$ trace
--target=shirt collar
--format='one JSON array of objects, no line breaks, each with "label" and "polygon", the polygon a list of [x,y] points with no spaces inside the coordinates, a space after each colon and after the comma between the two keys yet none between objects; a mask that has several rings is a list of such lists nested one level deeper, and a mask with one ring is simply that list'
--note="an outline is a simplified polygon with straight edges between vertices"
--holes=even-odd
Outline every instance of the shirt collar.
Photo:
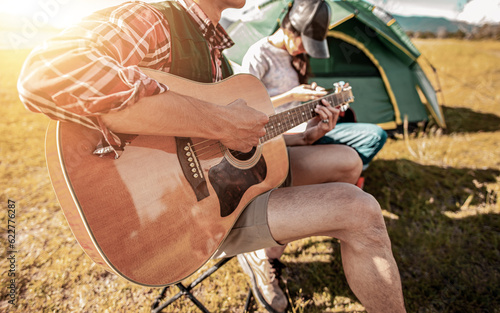
[{"label": "shirt collar", "polygon": [[232,47],[234,43],[222,26],[218,23],[216,27],[208,17],[199,6],[199,5],[192,0],[177,0],[186,10],[198,25],[205,39],[215,48],[221,50],[226,49]]}]

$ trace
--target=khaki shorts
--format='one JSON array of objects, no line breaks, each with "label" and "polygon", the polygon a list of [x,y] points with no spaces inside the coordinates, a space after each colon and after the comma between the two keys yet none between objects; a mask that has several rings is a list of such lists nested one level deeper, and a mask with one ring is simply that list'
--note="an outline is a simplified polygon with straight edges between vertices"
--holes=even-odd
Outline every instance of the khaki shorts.
[{"label": "khaki shorts", "polygon": [[[272,236],[269,228],[267,216],[268,200],[273,189],[255,198],[243,211],[228,235],[214,255],[212,259],[234,256],[238,254],[249,252],[269,247],[282,246],[282,244],[278,243]],[[291,186],[291,173],[289,172],[285,182],[278,188]]]}]

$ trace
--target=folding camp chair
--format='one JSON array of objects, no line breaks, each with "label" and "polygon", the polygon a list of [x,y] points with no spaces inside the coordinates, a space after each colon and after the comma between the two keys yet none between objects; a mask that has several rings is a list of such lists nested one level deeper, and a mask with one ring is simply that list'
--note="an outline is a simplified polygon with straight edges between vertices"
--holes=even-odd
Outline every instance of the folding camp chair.
[{"label": "folding camp chair", "polygon": [[[180,291],[175,295],[170,298],[163,303],[160,303],[164,300],[167,289],[168,290],[169,286],[163,288],[160,294],[153,303],[151,312],[156,313],[160,312],[165,308],[183,296],[187,296],[202,312],[206,313],[210,313],[207,309],[191,292],[191,290],[233,258],[231,257],[222,259],[203,273],[188,286],[185,286],[181,283],[175,284]],[[251,304],[252,296],[252,290],[250,287],[245,303],[244,312],[249,312],[249,308]]]}]

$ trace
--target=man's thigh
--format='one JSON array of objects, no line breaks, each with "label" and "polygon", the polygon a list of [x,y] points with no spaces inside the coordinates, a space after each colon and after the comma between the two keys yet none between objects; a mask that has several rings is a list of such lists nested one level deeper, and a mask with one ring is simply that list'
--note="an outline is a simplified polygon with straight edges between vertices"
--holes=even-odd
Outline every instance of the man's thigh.
[{"label": "man's thigh", "polygon": [[[332,229],[332,224],[327,220],[338,219],[333,228],[342,227],[348,223],[349,219],[341,216],[349,209],[343,204],[348,203],[353,205],[355,200],[361,200],[363,192],[352,184],[337,183],[335,184],[322,184],[278,188],[257,197],[243,212],[223,244],[214,257],[220,257],[233,255],[258,249],[283,244],[293,240],[314,235],[327,235]],[[300,178],[302,172],[293,167],[294,164],[309,163],[319,163],[322,154],[335,150],[330,146],[319,146],[289,147],[289,153],[291,168],[291,175],[298,175],[297,179],[293,177],[292,182],[297,181],[303,185],[304,180]],[[321,166],[309,166],[309,175],[317,175],[321,173],[321,169],[325,170],[325,165]],[[350,149],[355,154],[350,148],[343,146],[334,154],[338,156],[345,149]]]},{"label": "man's thigh", "polygon": [[342,240],[347,231],[350,231],[359,224],[364,215],[365,209],[375,204],[373,197],[352,184],[344,183],[326,183],[321,184],[287,187],[274,190],[270,194],[267,211],[269,228],[272,236],[276,241],[282,244],[295,240],[311,236],[331,236]]}]

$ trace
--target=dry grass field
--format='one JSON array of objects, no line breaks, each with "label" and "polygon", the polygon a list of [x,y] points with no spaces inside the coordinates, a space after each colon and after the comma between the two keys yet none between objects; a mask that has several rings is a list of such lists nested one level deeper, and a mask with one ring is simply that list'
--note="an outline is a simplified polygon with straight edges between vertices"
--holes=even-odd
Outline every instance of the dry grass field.
[{"label": "dry grass field", "polygon": [[[500,312],[500,206],[498,197],[500,188],[500,41],[417,40],[415,44],[437,69],[444,92],[444,113],[448,127],[444,133],[432,126],[428,131],[406,139],[390,139],[365,174],[366,179],[365,190],[375,196],[381,203],[401,275],[408,312]],[[27,112],[18,100],[16,82],[22,63],[29,51],[0,51],[0,191],[0,312],[148,312],[160,289],[137,286],[106,272],[89,259],[75,241],[54,195],[45,166],[44,151],[44,134],[48,121],[47,117]],[[283,260],[287,267],[284,271],[285,288],[290,301],[290,312],[364,312],[364,308],[350,290],[343,275],[338,241],[319,237],[295,242],[288,247]],[[235,260],[231,261],[194,290],[196,295],[212,312],[242,312],[248,287],[247,281]],[[189,300],[181,299],[163,312],[199,312]],[[8,242],[9,219],[15,221],[15,243]],[[15,278],[15,305],[9,304],[11,278]],[[17,251],[14,264],[8,252],[12,243]],[[8,214],[9,199],[15,206],[15,217]],[[252,312],[266,312],[255,304]],[[174,287],[169,289],[169,296],[177,292]]]}]

